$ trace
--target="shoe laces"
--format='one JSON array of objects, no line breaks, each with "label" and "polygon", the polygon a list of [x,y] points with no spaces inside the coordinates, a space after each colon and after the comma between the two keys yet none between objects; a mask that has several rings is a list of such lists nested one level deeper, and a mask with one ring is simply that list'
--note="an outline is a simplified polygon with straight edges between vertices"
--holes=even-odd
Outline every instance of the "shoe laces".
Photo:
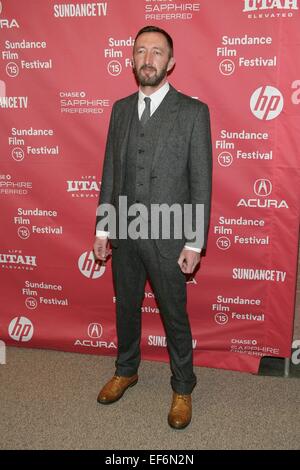
[{"label": "shoe laces", "polygon": [[111,386],[116,387],[118,387],[121,380],[121,377],[119,376],[113,376],[111,382]]},{"label": "shoe laces", "polygon": [[113,378],[114,382],[115,380],[116,382],[121,380],[121,376],[116,376],[116,374]]},{"label": "shoe laces", "polygon": [[185,403],[188,403],[189,396],[187,395],[185,395],[177,394],[177,399],[183,400]]}]

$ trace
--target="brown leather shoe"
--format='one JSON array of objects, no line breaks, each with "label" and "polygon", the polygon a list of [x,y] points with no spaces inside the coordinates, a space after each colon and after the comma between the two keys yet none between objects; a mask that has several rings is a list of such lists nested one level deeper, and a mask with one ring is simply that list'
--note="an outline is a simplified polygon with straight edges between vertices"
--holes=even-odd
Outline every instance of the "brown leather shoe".
[{"label": "brown leather shoe", "polygon": [[173,428],[178,429],[182,429],[188,426],[191,420],[192,416],[192,407],[191,394],[187,395],[178,394],[173,391],[173,399],[170,411],[168,417],[168,424]]},{"label": "brown leather shoe", "polygon": [[136,375],[129,377],[120,376],[114,375],[110,381],[103,387],[98,396],[97,401],[102,404],[110,404],[115,402],[121,398],[128,387],[132,387],[137,383],[138,379],[137,373]]}]

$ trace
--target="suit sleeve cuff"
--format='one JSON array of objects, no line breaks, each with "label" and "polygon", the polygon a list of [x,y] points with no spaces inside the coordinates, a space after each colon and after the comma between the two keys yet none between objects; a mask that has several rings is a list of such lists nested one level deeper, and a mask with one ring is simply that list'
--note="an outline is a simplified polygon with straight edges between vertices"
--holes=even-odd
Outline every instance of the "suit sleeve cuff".
[{"label": "suit sleeve cuff", "polygon": [[96,230],[96,237],[101,237],[101,238],[105,237],[109,237],[110,232],[106,231]]},{"label": "suit sleeve cuff", "polygon": [[198,253],[201,253],[201,249],[199,248],[191,247],[187,245],[185,245],[184,248],[189,250],[194,251]]}]

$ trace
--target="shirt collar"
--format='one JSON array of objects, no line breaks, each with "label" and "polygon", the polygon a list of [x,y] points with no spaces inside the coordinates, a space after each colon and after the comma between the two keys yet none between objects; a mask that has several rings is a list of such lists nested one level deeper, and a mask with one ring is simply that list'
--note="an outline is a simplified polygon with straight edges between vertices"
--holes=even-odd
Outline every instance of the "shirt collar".
[{"label": "shirt collar", "polygon": [[[150,97],[153,104],[155,105],[157,104],[158,106],[168,92],[170,88],[169,82],[166,82],[163,86],[149,96]],[[139,88],[139,103],[143,103],[144,102],[144,98],[148,96],[149,95],[145,95]]]}]

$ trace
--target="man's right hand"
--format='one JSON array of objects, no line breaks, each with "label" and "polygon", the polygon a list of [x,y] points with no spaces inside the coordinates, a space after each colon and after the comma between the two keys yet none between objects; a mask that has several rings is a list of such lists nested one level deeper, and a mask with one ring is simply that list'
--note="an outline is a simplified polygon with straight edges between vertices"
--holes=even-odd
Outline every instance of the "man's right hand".
[{"label": "man's right hand", "polygon": [[96,260],[103,261],[105,261],[107,257],[111,254],[111,249],[109,249],[108,237],[95,237],[95,240],[93,248],[94,253]]}]

